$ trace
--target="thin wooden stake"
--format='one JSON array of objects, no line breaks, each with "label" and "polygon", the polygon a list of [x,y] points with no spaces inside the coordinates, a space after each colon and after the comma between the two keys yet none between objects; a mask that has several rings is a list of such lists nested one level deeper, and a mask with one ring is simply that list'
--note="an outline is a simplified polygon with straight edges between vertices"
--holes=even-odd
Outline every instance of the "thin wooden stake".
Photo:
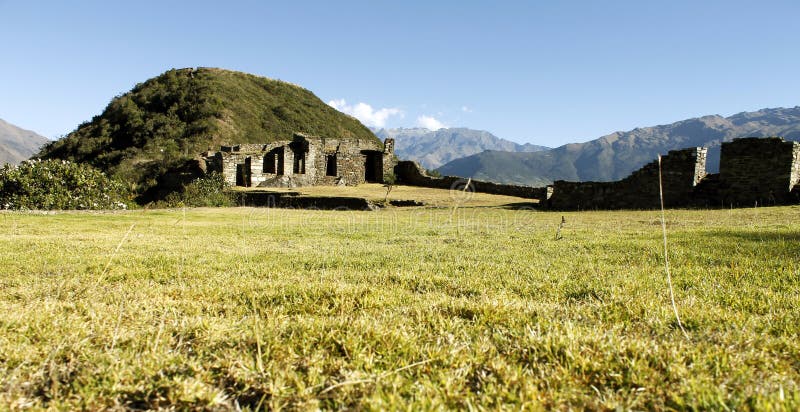
[{"label": "thin wooden stake", "polygon": [[664,254],[664,260],[665,268],[672,306],[677,323],[686,338],[690,339],[689,335],[683,327],[675,301],[669,265],[667,247],[667,239],[665,217],[665,213],[662,178],[661,155],[658,156],[659,178],[659,191],[661,211],[661,222],[663,238]]}]

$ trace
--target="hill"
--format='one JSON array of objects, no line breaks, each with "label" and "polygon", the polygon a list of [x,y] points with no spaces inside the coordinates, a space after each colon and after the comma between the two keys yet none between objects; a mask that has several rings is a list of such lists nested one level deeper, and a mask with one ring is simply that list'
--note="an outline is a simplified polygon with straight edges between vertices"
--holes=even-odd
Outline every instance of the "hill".
[{"label": "hill", "polygon": [[13,164],[17,164],[29,158],[40,150],[39,149],[50,140],[32,131],[23,129],[0,119],[0,165],[8,163]]},{"label": "hill", "polygon": [[66,137],[50,144],[41,151],[41,158],[56,158],[88,163],[130,183],[140,192],[165,184],[164,176],[179,170],[185,170],[197,154],[224,144],[257,143],[291,139],[295,132],[316,136],[329,136],[377,139],[371,131],[355,119],[333,109],[308,90],[293,84],[240,72],[211,68],[171,70],[137,85],[129,92],[114,98],[100,115],[81,125]]},{"label": "hill", "polygon": [[585,143],[568,144],[554,149],[532,153],[520,153],[492,151],[481,153],[452,161],[438,169],[442,174],[467,177],[504,183],[511,183],[541,186],[556,180],[589,181],[611,181],[623,178],[653,159],[658,155],[674,149],[698,146],[709,147],[708,169],[711,173],[717,171],[719,162],[719,147],[722,142],[741,137],[783,136],[787,139],[800,141],[800,106],[792,108],[779,108],[740,113],[726,118],[718,115],[706,116],[653,127],[639,128],[625,132],[616,132]]},{"label": "hill", "polygon": [[376,135],[382,139],[395,138],[395,151],[399,158],[406,160],[414,160],[427,169],[435,169],[455,159],[479,153],[486,150],[499,150],[513,152],[532,152],[550,149],[546,147],[529,144],[519,144],[493,135],[486,131],[476,130],[465,128],[445,128],[434,131],[423,128],[397,128],[376,130]]}]

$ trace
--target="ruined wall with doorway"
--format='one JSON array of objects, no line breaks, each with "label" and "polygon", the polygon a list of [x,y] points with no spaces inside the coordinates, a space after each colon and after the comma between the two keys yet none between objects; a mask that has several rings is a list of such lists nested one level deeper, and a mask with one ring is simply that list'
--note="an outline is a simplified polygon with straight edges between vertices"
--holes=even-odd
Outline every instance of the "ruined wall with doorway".
[{"label": "ruined wall with doorway", "polygon": [[206,154],[206,162],[210,171],[217,170],[222,174],[227,183],[233,186],[256,187],[290,187],[316,185],[354,185],[369,181],[382,182],[385,168],[394,166],[393,140],[387,145],[371,140],[340,138],[323,138],[307,136],[299,133],[293,136],[292,140],[280,141],[267,144],[245,144],[233,146],[223,146],[219,152]]}]

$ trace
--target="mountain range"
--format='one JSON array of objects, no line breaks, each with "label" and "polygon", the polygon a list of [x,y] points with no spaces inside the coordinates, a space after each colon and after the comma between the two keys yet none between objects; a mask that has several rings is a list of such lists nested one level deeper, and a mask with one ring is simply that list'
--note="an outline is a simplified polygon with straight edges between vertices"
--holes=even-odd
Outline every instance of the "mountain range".
[{"label": "mountain range", "polygon": [[709,148],[707,168],[710,173],[718,170],[720,144],[738,137],[755,137],[780,136],[790,140],[800,141],[800,106],[792,108],[776,108],[740,113],[727,117],[712,115],[680,121],[671,124],[640,128],[625,132],[617,132],[583,143],[568,144],[550,150],[527,153],[491,150],[453,160],[437,169],[441,174],[467,177],[496,182],[540,186],[549,184],[556,180],[585,181],[611,181],[623,178],[647,163],[670,150],[698,146]]},{"label": "mountain range", "polygon": [[406,160],[414,160],[427,169],[435,169],[455,159],[479,153],[488,150],[496,150],[512,152],[532,152],[550,149],[546,147],[529,144],[519,144],[496,136],[486,131],[476,130],[465,128],[444,128],[435,131],[423,128],[393,128],[389,129],[372,129],[380,139],[395,138],[395,152],[399,158]]},{"label": "mountain range", "polygon": [[14,164],[18,164],[34,155],[44,145],[50,140],[32,131],[23,129],[0,119],[0,165],[7,163]]}]

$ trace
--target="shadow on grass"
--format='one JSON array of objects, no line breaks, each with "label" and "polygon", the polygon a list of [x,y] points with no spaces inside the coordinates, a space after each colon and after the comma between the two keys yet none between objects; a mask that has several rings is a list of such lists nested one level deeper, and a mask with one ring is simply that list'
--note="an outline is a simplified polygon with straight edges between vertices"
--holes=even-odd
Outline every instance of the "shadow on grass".
[{"label": "shadow on grass", "polygon": [[541,209],[538,203],[534,202],[517,202],[515,203],[509,203],[501,206],[505,209],[512,210],[537,210]]},{"label": "shadow on grass", "polygon": [[756,243],[781,242],[794,242],[800,244],[800,232],[792,231],[787,229],[778,231],[774,230],[757,231],[752,229],[739,230],[725,229],[721,229],[703,233],[704,237],[716,239],[723,239],[727,238],[732,240]]},{"label": "shadow on grass", "polygon": [[786,229],[767,229],[760,231],[752,229],[718,229],[707,232],[687,235],[681,239],[681,243],[684,247],[697,250],[713,258],[717,263],[727,267],[748,262],[762,266],[764,271],[768,271],[784,262],[793,260],[800,256],[800,233]]}]

